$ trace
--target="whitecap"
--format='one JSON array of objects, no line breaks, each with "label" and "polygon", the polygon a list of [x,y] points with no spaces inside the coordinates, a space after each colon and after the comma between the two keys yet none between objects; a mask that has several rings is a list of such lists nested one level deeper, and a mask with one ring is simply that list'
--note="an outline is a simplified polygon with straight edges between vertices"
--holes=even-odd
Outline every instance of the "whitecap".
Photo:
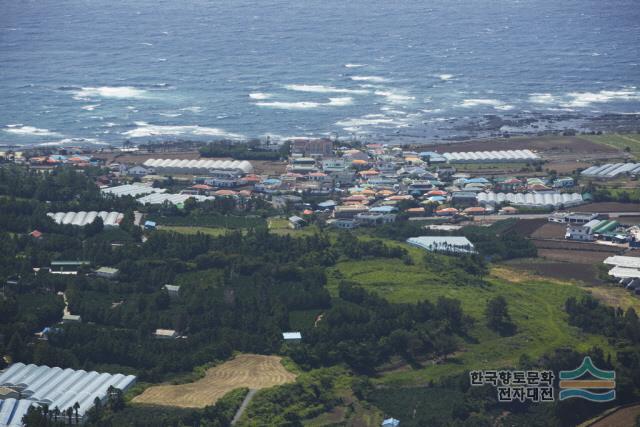
[{"label": "whitecap", "polygon": [[640,100],[640,92],[636,91],[635,88],[628,88],[621,90],[602,90],[598,92],[569,92],[566,96],[569,100],[560,106],[571,108],[583,108],[595,103],[605,103],[615,101],[636,101]]},{"label": "whitecap", "polygon": [[174,136],[186,135],[216,137],[231,139],[244,139],[244,135],[228,132],[220,128],[207,127],[196,125],[185,125],[181,126],[177,125],[153,125],[146,122],[135,122],[136,128],[122,133],[125,136],[131,138],[140,138],[165,135]]},{"label": "whitecap", "polygon": [[139,43],[140,45],[149,46],[153,46],[153,44],[151,43],[146,42],[143,42]]},{"label": "whitecap", "polygon": [[281,101],[265,102],[259,102],[255,103],[256,106],[289,110],[305,110],[328,106],[345,106],[353,103],[353,99],[350,97],[340,97],[338,98],[329,98],[329,102],[304,101],[292,102]]},{"label": "whitecap", "polygon": [[160,112],[159,115],[166,117],[167,117],[173,118],[178,117],[183,115],[180,113],[176,113]]},{"label": "whitecap", "polygon": [[382,83],[388,81],[386,78],[378,76],[350,76],[351,80],[356,81],[364,81],[378,83]]},{"label": "whitecap", "polygon": [[529,101],[533,103],[540,104],[553,104],[557,103],[557,98],[551,94],[549,93],[534,93],[529,96]]},{"label": "whitecap", "polygon": [[452,74],[440,74],[436,76],[441,79],[440,80],[446,81],[451,79],[455,76]]},{"label": "whitecap", "polygon": [[470,108],[480,106],[489,106],[495,109],[505,111],[512,110],[514,107],[511,105],[506,104],[501,101],[494,99],[465,99],[460,106],[466,108]]},{"label": "whitecap", "polygon": [[370,92],[362,89],[354,89],[338,88],[331,86],[319,85],[297,84],[289,84],[284,86],[287,90],[304,92],[317,93],[331,93],[354,94],[366,94]]},{"label": "whitecap", "polygon": [[10,124],[12,125],[7,125],[4,131],[15,135],[28,136],[60,136],[59,133],[42,128],[38,128],[33,126],[29,126],[20,124]]},{"label": "whitecap", "polygon": [[87,111],[91,111],[95,110],[95,108],[100,106],[100,104],[94,104],[90,105],[85,105],[81,107],[81,109]]},{"label": "whitecap", "polygon": [[121,99],[129,99],[144,98],[148,96],[148,93],[144,90],[129,86],[122,86],[118,87],[110,86],[103,86],[99,87],[83,87],[75,91],[74,99],[84,100],[94,97]]},{"label": "whitecap", "polygon": [[272,97],[272,95],[268,93],[256,92],[249,94],[249,98],[257,100],[264,100],[268,99]]},{"label": "whitecap", "polygon": [[197,106],[191,106],[189,107],[181,108],[180,111],[186,111],[194,113],[199,113],[203,111],[204,109],[203,107]]},{"label": "whitecap", "polygon": [[352,63],[348,63],[343,66],[346,68],[359,68],[364,67],[367,65],[365,64]]},{"label": "whitecap", "polygon": [[405,104],[415,100],[415,97],[402,93],[396,90],[378,90],[374,92],[376,95],[385,97],[387,101],[393,104]]}]

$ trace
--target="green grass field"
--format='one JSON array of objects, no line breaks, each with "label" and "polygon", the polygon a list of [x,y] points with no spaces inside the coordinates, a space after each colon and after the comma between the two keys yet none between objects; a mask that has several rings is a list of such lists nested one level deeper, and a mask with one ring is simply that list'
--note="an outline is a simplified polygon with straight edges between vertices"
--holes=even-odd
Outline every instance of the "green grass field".
[{"label": "green grass field", "polygon": [[[483,287],[469,286],[458,286],[448,283],[437,275],[425,268],[416,253],[420,249],[410,248],[416,265],[406,265],[399,259],[383,259],[341,262],[329,272],[329,286],[332,293],[337,293],[338,281],[342,278],[353,281],[393,302],[413,302],[426,299],[435,302],[440,296],[459,299],[465,312],[477,320],[470,335],[476,340],[462,343],[462,350],[441,364],[426,364],[422,369],[400,369],[383,373],[376,381],[381,384],[392,385],[409,385],[422,384],[471,369],[485,369],[515,366],[523,353],[534,358],[559,347],[569,347],[578,350],[586,350],[596,345],[606,350],[610,348],[605,338],[583,333],[576,328],[568,325],[563,307],[566,299],[572,296],[580,297],[587,293],[576,285],[544,280],[510,281],[494,275],[488,278],[488,285]],[[507,299],[511,316],[518,327],[518,332],[512,337],[502,337],[485,327],[484,313],[486,302],[497,295],[502,295]]]},{"label": "green grass field", "polygon": [[207,234],[213,236],[218,236],[223,235],[233,230],[225,228],[217,228],[197,226],[159,226],[158,229],[162,231],[168,231],[175,232],[183,234],[193,234],[202,233]]},{"label": "green grass field", "polygon": [[602,135],[581,135],[581,138],[587,139],[593,142],[624,150],[628,148],[631,154],[633,154],[636,158],[640,158],[640,134],[606,134]]}]

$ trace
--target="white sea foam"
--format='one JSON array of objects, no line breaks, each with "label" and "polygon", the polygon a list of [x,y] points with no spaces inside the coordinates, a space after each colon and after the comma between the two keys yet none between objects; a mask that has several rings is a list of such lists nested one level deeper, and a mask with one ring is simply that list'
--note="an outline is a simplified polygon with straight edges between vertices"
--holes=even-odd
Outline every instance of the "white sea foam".
[{"label": "white sea foam", "polygon": [[351,80],[356,81],[364,81],[376,83],[382,83],[388,81],[386,78],[378,76],[353,76],[352,75]]},{"label": "white sea foam", "polygon": [[352,63],[348,63],[343,66],[346,68],[359,68],[364,67],[367,65],[365,64]]},{"label": "white sea foam", "polygon": [[396,90],[378,90],[374,92],[376,95],[385,97],[388,102],[394,104],[406,104],[416,99],[415,97],[407,95]]},{"label": "white sea foam", "polygon": [[11,124],[7,125],[4,131],[15,135],[28,136],[60,136],[60,134],[56,132],[51,131],[47,129],[34,127],[21,124]]},{"label": "white sea foam", "polygon": [[158,114],[164,117],[168,117],[173,118],[178,117],[183,115],[180,113],[162,112],[158,113]]},{"label": "white sea foam", "polygon": [[354,100],[350,97],[339,97],[337,98],[329,98],[329,102],[304,101],[294,102],[279,101],[267,102],[256,102],[256,106],[278,109],[293,110],[306,110],[329,106],[342,106],[351,105]]},{"label": "white sea foam", "polygon": [[204,109],[203,107],[197,106],[191,106],[189,107],[181,108],[180,111],[186,111],[194,113],[199,113],[203,111]]},{"label": "white sea foam", "polygon": [[233,139],[243,139],[244,135],[224,131],[223,129],[193,125],[176,126],[166,125],[153,125],[146,122],[135,122],[137,128],[121,133],[125,136],[131,138],[141,138],[146,137],[167,135],[172,136],[188,135],[197,136],[206,136]]},{"label": "white sea foam", "polygon": [[142,42],[138,44],[148,46],[153,46],[153,44],[151,43],[146,42]]},{"label": "white sea foam", "polygon": [[342,127],[345,131],[355,133],[361,132],[365,130],[364,128],[371,127],[397,128],[408,126],[408,122],[406,119],[389,117],[381,114],[370,114],[357,118],[349,118],[335,122],[336,126]]},{"label": "white sea foam", "polygon": [[37,144],[38,146],[42,146],[44,147],[48,146],[81,145],[108,145],[108,143],[92,138],[64,138],[57,141],[51,141]]},{"label": "white sea foam", "polygon": [[95,110],[95,108],[100,106],[100,104],[94,104],[90,105],[85,105],[81,107],[81,109],[87,111],[91,111]]},{"label": "white sea foam", "polygon": [[441,74],[437,75],[437,77],[444,81],[446,81],[451,79],[455,76],[452,74]]},{"label": "white sea foam", "polygon": [[640,100],[640,93],[633,87],[615,91],[611,90],[602,90],[598,92],[572,92],[567,94],[568,101],[562,104],[563,107],[576,108],[582,108],[587,107],[595,103],[605,103],[615,101],[636,101]]},{"label": "white sea foam", "polygon": [[460,106],[466,108],[470,108],[480,106],[489,106],[495,109],[505,111],[512,110],[514,107],[503,102],[495,99],[465,99]]},{"label": "white sea foam", "polygon": [[256,100],[265,100],[270,98],[273,96],[271,95],[272,94],[259,92],[249,93],[249,98]]},{"label": "white sea foam", "polygon": [[74,98],[80,100],[98,97],[120,99],[131,99],[144,98],[148,96],[148,92],[144,90],[129,86],[122,86],[118,87],[108,86],[102,86],[100,87],[84,87],[79,90],[75,91]]},{"label": "white sea foam", "polygon": [[534,93],[529,96],[529,101],[533,103],[540,104],[545,104],[547,105],[552,104],[556,104],[558,101],[556,97],[549,93]]},{"label": "white sea foam", "polygon": [[337,88],[332,86],[318,85],[296,84],[289,84],[284,86],[288,90],[304,92],[317,93],[330,93],[353,94],[366,94],[370,92],[363,89],[355,89]]}]

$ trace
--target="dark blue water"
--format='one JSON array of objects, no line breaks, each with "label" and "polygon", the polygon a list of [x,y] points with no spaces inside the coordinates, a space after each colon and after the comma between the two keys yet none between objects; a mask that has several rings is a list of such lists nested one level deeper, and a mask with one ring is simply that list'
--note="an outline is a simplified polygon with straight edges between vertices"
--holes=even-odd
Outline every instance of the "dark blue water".
[{"label": "dark blue water", "polygon": [[432,138],[466,133],[465,122],[491,114],[507,117],[547,114],[580,117],[611,112],[628,113],[640,112],[640,3],[636,0],[434,0],[428,1],[334,0],[128,1],[84,0],[0,0],[0,142],[17,144],[48,143],[75,138],[97,143],[119,143],[128,138],[135,142],[156,139],[318,135],[325,134],[376,136],[403,135]]}]

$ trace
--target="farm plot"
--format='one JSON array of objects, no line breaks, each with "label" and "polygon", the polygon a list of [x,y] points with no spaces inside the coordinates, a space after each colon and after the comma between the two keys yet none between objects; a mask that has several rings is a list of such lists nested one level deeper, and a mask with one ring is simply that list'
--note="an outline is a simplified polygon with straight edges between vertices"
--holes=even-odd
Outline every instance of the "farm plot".
[{"label": "farm plot", "polygon": [[249,354],[242,354],[229,361],[208,370],[203,378],[192,383],[177,385],[160,385],[150,387],[132,400],[137,403],[150,404],[190,408],[201,408],[213,404],[228,392],[234,389],[244,387],[251,389],[261,389],[295,381],[296,375],[286,370],[281,363],[281,357]]}]

